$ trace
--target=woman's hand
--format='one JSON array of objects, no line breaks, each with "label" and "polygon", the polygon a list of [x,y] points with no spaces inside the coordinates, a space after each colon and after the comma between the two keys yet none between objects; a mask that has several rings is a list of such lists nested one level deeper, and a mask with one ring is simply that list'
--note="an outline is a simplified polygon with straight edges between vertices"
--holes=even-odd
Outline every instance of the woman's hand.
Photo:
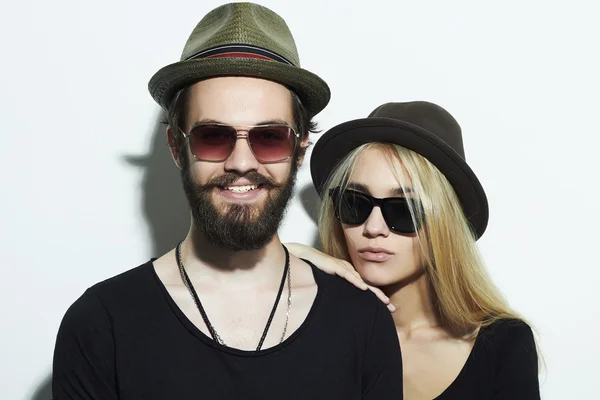
[{"label": "woman's hand", "polygon": [[380,289],[366,284],[351,264],[347,261],[335,258],[311,247],[298,243],[286,243],[285,245],[292,254],[299,258],[303,258],[313,263],[320,270],[331,275],[336,275],[345,279],[357,287],[363,290],[371,290],[388,308],[392,313],[396,309],[389,299]]}]

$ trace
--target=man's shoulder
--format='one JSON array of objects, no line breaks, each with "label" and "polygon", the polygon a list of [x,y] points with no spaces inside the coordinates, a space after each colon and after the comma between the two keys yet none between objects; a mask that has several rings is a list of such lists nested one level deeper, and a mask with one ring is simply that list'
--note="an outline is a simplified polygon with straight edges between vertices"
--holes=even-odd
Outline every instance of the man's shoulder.
[{"label": "man's shoulder", "polygon": [[152,260],[147,262],[96,283],[86,289],[71,305],[67,311],[67,315],[75,315],[81,317],[99,312],[106,311],[114,305],[124,304],[128,298],[136,297],[136,293],[139,293],[151,284],[152,280]]},{"label": "man's shoulder", "polygon": [[320,292],[326,307],[332,309],[340,313],[352,315],[354,320],[364,318],[373,319],[374,315],[383,310],[388,311],[384,304],[369,290],[362,290],[347,281],[343,278],[325,273],[308,261],[304,260],[311,267]]},{"label": "man's shoulder", "polygon": [[130,269],[96,283],[89,287],[85,292],[93,295],[103,297],[107,295],[114,295],[125,292],[129,293],[143,287],[152,282],[153,276],[153,264],[151,259],[149,261]]}]

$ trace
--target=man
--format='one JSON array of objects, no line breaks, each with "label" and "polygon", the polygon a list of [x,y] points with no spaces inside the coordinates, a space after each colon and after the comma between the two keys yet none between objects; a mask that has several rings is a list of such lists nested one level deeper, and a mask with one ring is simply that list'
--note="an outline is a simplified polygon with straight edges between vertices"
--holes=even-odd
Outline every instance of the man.
[{"label": "man", "polygon": [[67,311],[58,333],[53,370],[53,393],[56,399],[178,399],[402,399],[401,356],[391,316],[373,294],[356,289],[340,279],[323,274],[313,266],[290,255],[277,237],[277,229],[293,190],[297,169],[301,165],[312,125],[311,118],[325,107],[329,100],[329,87],[317,76],[300,68],[294,40],[285,22],[269,9],[250,3],[234,3],[214,9],[201,20],[186,43],[181,61],[159,70],[150,81],[149,88],[155,100],[168,111],[167,139],[176,165],[180,169],[184,189],[190,205],[192,221],[188,236],[171,252],[88,289]]}]

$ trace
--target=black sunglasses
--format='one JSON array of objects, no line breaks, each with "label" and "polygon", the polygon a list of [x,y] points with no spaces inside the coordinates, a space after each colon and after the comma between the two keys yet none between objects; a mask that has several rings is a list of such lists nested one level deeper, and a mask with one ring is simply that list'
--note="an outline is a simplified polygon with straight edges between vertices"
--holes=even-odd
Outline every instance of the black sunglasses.
[{"label": "black sunglasses", "polygon": [[403,197],[375,198],[364,193],[349,189],[343,190],[340,187],[329,190],[329,194],[333,202],[335,216],[341,223],[351,225],[361,225],[367,220],[375,206],[380,207],[384,219],[387,225],[392,231],[400,233],[415,233],[421,226],[415,226],[409,208],[409,202],[411,202],[414,208],[421,208],[421,203],[417,200]]}]

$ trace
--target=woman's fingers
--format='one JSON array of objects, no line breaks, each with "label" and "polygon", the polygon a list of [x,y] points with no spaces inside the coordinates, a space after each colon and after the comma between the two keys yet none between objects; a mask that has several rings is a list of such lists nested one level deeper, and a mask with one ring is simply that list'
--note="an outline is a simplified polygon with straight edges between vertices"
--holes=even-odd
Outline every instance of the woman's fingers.
[{"label": "woman's fingers", "polygon": [[378,288],[373,286],[368,285],[368,289],[372,291],[388,308],[391,311],[389,312],[393,312],[397,309],[396,308],[391,302],[389,298]]},{"label": "woman's fingers", "polygon": [[357,287],[363,290],[367,290],[368,286],[362,279],[358,273],[354,269],[351,264],[345,261],[341,260],[336,260],[336,265],[333,266],[333,273],[345,279]]}]

